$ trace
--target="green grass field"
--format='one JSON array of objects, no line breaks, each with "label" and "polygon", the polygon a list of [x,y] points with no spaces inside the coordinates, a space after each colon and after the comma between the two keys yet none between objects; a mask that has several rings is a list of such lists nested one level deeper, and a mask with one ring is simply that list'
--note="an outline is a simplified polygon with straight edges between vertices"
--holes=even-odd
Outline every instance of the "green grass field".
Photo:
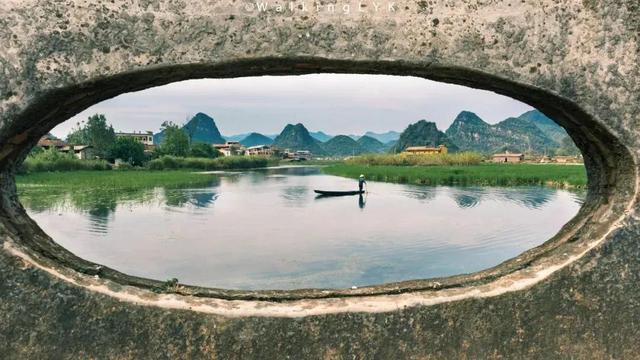
[{"label": "green grass field", "polygon": [[449,185],[508,186],[537,185],[583,188],[588,184],[584,165],[530,164],[494,164],[490,163],[466,166],[409,166],[357,165],[345,163],[328,166],[322,169],[327,174],[355,178],[363,174],[370,180],[388,182],[430,185]]},{"label": "green grass field", "polygon": [[84,171],[62,172],[40,172],[16,176],[18,190],[37,187],[58,188],[69,190],[77,190],[89,189],[93,191],[114,189],[123,190],[135,190],[145,188],[151,188],[159,186],[166,187],[177,187],[205,183],[211,180],[211,176],[200,174],[185,170],[164,171],[131,170],[123,171]]}]

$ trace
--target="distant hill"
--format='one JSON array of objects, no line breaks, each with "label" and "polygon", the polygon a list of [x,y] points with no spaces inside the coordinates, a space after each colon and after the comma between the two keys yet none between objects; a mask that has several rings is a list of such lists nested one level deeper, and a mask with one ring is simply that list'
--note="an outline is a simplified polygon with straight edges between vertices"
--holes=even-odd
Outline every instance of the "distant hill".
[{"label": "distant hill", "polygon": [[229,135],[223,135],[223,139],[224,138],[228,141],[240,141],[252,134],[250,133],[241,133],[243,134]]},{"label": "distant hill", "polygon": [[506,140],[502,138],[494,139],[495,135],[491,125],[487,123],[474,113],[466,111],[462,111],[454,120],[446,131],[447,136],[463,150],[468,150],[477,151],[483,153],[488,153],[493,152],[495,148],[503,145]]},{"label": "distant hill", "polygon": [[264,135],[257,133],[252,133],[240,141],[241,144],[247,147],[255,146],[260,145],[269,145],[273,143],[273,139],[270,138]]},{"label": "distant hill", "polygon": [[381,153],[386,151],[387,147],[383,143],[376,139],[367,135],[361,137],[357,140],[357,144],[361,147],[364,153]]},{"label": "distant hill", "polygon": [[387,143],[393,141],[397,141],[400,137],[400,133],[395,131],[390,131],[383,133],[377,133],[369,131],[364,134],[364,136],[370,137],[379,141],[382,143]]},{"label": "distant hill", "polygon": [[[223,135],[223,139],[224,138],[229,141],[237,141],[239,142],[247,137],[253,133],[241,133],[243,134],[227,135]],[[261,134],[263,135],[271,139],[271,140],[275,139],[278,135],[279,134]]]},{"label": "distant hill", "polygon": [[568,133],[561,126],[538,110],[533,110],[523,114],[518,117],[520,119],[529,121],[533,123],[548,137],[552,140],[560,147],[563,139],[567,137]]},{"label": "distant hill", "polygon": [[295,125],[290,124],[286,125],[282,132],[274,140],[273,144],[281,149],[302,150],[306,150],[310,151],[315,155],[324,155],[326,154],[321,145],[321,142],[313,138],[302,124],[299,123]]},{"label": "distant hill", "polygon": [[514,150],[525,152],[543,153],[546,151],[557,148],[558,144],[547,136],[537,125],[530,121],[518,118],[509,118],[499,123],[494,126],[498,131],[510,140],[509,145],[505,144],[501,150],[505,149]]},{"label": "distant hill", "polygon": [[541,123],[549,131],[553,131],[550,124],[536,120],[532,120],[527,116],[516,118],[510,118],[493,125],[488,124],[475,114],[464,110],[456,118],[446,132],[450,139],[454,142],[463,150],[475,151],[487,154],[504,151],[544,153],[551,151],[559,146],[559,142],[555,141],[544,133],[537,123]]},{"label": "distant hill", "polygon": [[[198,113],[188,122],[182,127],[189,137],[192,143],[196,143],[198,142],[210,144],[221,144],[225,143],[225,139],[221,135],[215,123],[213,118],[203,113]],[[154,144],[158,144],[161,143],[163,136],[163,132],[161,132],[153,135]]]},{"label": "distant hill", "polygon": [[431,146],[436,147],[442,144],[446,145],[450,152],[454,152],[458,150],[458,147],[448,138],[446,134],[438,130],[435,123],[424,120],[421,120],[416,123],[409,125],[401,134],[397,142],[390,151],[395,152],[401,152],[409,146]]},{"label": "distant hill", "polygon": [[325,142],[331,139],[333,137],[321,131],[316,131],[318,132],[310,132],[309,134],[314,138],[322,142]]},{"label": "distant hill", "polygon": [[364,151],[362,147],[354,140],[350,137],[345,135],[339,135],[332,138],[328,141],[322,145],[323,148],[326,154],[332,156],[350,156],[362,154]]},{"label": "distant hill", "polygon": [[390,150],[396,145],[398,141],[396,140],[392,141],[390,141],[384,144],[385,151],[389,151]]}]

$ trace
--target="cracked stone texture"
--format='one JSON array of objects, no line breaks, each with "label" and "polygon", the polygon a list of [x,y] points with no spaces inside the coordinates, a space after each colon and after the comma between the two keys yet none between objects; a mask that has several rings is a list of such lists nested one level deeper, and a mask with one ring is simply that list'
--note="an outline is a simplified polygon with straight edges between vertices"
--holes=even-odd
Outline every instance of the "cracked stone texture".
[{"label": "cracked stone texture", "polygon": [[[4,0],[0,5],[0,287],[0,352],[2,358],[113,358],[121,359],[158,358],[417,358],[636,358],[640,352],[640,254],[637,206],[640,94],[640,3],[636,0],[459,0],[397,1],[395,12],[375,11],[370,3],[363,13],[339,14],[315,9],[309,0],[306,11],[260,12],[247,10],[250,0],[191,1],[181,0]],[[315,72],[381,73],[418,76],[495,91],[535,105],[566,128],[584,153],[589,179],[589,198],[577,220],[566,227],[571,239],[553,241],[533,256],[553,264],[571,245],[604,239],[579,259],[526,289],[486,298],[467,297],[462,300],[403,308],[389,312],[349,312],[300,317],[226,316],[140,305],[116,299],[67,282],[6,251],[9,241],[29,252],[83,272],[81,262],[55,246],[26,216],[15,194],[14,169],[38,138],[59,123],[95,103],[121,93],[190,78],[311,73]],[[515,269],[499,266],[496,273],[466,277],[460,284],[501,276]],[[339,10],[344,1],[317,2],[323,6],[334,2]]]}]

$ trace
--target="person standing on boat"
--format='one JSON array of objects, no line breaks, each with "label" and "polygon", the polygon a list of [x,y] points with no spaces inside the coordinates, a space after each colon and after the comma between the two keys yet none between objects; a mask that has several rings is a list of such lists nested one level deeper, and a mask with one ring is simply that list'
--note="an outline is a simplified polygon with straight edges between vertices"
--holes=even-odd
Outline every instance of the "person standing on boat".
[{"label": "person standing on boat", "polygon": [[365,177],[362,173],[359,177],[359,191],[362,192],[363,190],[364,185],[366,184]]}]

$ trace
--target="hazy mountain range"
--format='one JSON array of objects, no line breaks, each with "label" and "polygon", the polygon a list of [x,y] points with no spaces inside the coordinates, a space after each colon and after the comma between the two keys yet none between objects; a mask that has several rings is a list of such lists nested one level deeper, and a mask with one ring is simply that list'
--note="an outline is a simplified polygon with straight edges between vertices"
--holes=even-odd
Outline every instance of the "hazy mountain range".
[{"label": "hazy mountain range", "polygon": [[[435,123],[424,120],[411,124],[401,133],[391,131],[384,133],[367,132],[363,135],[329,135],[321,131],[309,132],[303,124],[288,124],[278,135],[266,135],[254,132],[223,137],[217,127],[213,118],[200,112],[182,127],[193,141],[215,144],[223,143],[227,140],[232,141],[240,141],[244,146],[272,145],[293,150],[308,150],[318,156],[347,156],[368,153],[399,152],[410,146],[437,146],[444,143],[451,151],[475,151],[486,154],[505,151],[536,153],[551,153],[567,144],[568,136],[564,129],[536,109],[516,117],[509,118],[495,124],[488,124],[474,113],[467,111],[461,112],[444,132],[438,129]],[[162,133],[154,134],[154,142],[159,143],[162,138]]]},{"label": "hazy mountain range", "polygon": [[535,110],[523,114],[516,118],[508,118],[498,123],[492,125],[485,122],[474,113],[466,111],[461,112],[446,131],[448,138],[460,148],[466,150],[471,150],[483,153],[501,152],[507,150],[515,152],[547,153],[561,146],[562,139],[568,136],[565,130],[543,114]]},{"label": "hazy mountain range", "polygon": [[[364,136],[369,136],[367,137],[373,138],[384,144],[395,141],[399,139],[401,133],[396,131],[390,131],[383,133],[378,133],[367,131],[364,135],[359,135],[349,134],[348,136],[355,140],[357,140]],[[309,134],[314,138],[322,142],[326,142],[335,136],[319,131],[309,131]],[[243,134],[229,135],[223,135],[224,138],[230,141],[240,141],[244,139],[253,133],[241,133]],[[263,134],[263,135],[272,139],[274,139],[280,134]]]}]

